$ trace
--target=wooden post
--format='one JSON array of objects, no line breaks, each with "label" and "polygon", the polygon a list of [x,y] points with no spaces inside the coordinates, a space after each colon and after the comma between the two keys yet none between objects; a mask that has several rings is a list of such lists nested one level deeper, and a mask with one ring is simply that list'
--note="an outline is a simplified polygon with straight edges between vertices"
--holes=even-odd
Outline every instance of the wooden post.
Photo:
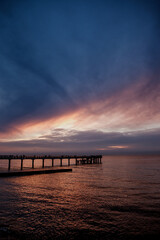
[{"label": "wooden post", "polygon": [[54,165],[54,159],[52,159],[52,168]]},{"label": "wooden post", "polygon": [[11,159],[9,157],[8,161],[9,159],[8,164],[8,171],[10,171],[11,165]]},{"label": "wooden post", "polygon": [[32,170],[34,167],[34,157],[32,160]]},{"label": "wooden post", "polygon": [[70,158],[68,158],[68,166],[70,166]]},{"label": "wooden post", "polygon": [[76,159],[76,166],[78,164],[77,157]]},{"label": "wooden post", "polygon": [[62,166],[62,158],[60,158],[60,166]]},{"label": "wooden post", "polygon": [[42,168],[44,168],[44,159],[42,159]]},{"label": "wooden post", "polygon": [[23,158],[21,158],[21,170],[23,170]]}]

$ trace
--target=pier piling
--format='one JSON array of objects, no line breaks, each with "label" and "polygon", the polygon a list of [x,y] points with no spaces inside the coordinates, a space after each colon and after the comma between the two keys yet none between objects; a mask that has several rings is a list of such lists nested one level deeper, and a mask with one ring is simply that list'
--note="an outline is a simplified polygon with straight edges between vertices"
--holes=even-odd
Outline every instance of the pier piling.
[{"label": "pier piling", "polygon": [[60,166],[62,166],[62,158],[60,158]]},{"label": "pier piling", "polygon": [[42,159],[42,168],[44,168],[44,159]]},{"label": "pier piling", "polygon": [[34,159],[32,159],[32,170],[34,167]]},{"label": "pier piling", "polygon": [[52,168],[54,165],[54,159],[52,159]]},{"label": "pier piling", "polygon": [[11,159],[9,157],[8,161],[9,159],[8,164],[8,171],[10,171],[11,165]]},{"label": "pier piling", "polygon": [[23,158],[21,158],[21,170],[23,170]]},{"label": "pier piling", "polygon": [[70,158],[68,158],[68,166],[70,166]]}]

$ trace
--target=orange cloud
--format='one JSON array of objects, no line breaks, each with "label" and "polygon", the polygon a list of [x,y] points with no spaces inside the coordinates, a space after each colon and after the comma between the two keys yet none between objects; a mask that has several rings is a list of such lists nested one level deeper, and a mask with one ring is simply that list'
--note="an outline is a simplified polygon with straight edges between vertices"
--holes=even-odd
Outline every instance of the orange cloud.
[{"label": "orange cloud", "polygon": [[131,147],[127,146],[122,146],[124,145],[120,146],[117,145],[113,146],[108,146],[103,148],[99,148],[96,150],[104,151],[108,150],[121,149],[127,149]]}]

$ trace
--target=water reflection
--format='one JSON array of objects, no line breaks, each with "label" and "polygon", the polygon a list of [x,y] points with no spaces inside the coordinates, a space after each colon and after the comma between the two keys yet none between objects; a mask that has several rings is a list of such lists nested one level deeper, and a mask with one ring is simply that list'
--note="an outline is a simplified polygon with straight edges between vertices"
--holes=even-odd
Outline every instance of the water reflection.
[{"label": "water reflection", "polygon": [[74,166],[72,172],[52,174],[27,176],[23,177],[16,177],[5,179],[0,179],[1,188],[0,209],[0,218],[3,223],[8,224],[15,233],[29,239],[107,239],[128,239],[149,234],[155,237],[160,235],[159,225],[160,215],[160,191],[159,187],[160,181],[160,158],[155,158],[149,159],[133,157],[120,157],[104,157],[102,165]]}]

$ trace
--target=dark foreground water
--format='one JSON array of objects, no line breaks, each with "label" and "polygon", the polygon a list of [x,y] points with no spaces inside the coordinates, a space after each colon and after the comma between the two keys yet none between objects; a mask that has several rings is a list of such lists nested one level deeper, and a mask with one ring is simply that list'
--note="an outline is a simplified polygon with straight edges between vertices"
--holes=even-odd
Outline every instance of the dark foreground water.
[{"label": "dark foreground water", "polygon": [[73,166],[73,172],[69,173],[62,173],[6,178],[0,179],[0,239],[92,239],[143,239],[160,239],[160,157],[117,156],[113,157],[107,156],[102,159],[103,163],[98,165],[93,165]]}]

